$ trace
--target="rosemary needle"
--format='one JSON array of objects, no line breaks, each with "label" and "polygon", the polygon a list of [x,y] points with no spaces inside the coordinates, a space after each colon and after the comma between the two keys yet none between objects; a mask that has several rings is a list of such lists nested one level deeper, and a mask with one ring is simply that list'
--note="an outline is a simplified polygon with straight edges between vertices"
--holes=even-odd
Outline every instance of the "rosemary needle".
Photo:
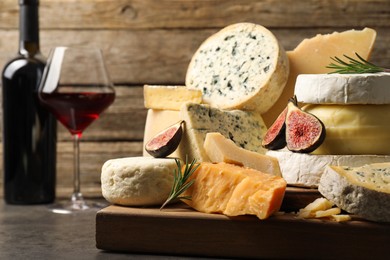
[{"label": "rosemary needle", "polygon": [[390,72],[390,69],[384,68],[376,65],[370,62],[369,62],[363,58],[357,53],[354,54],[358,57],[356,58],[352,58],[346,55],[342,55],[349,61],[345,61],[337,57],[331,57],[331,58],[334,62],[335,63],[330,63],[326,68],[332,69],[336,71],[331,72],[329,73],[352,74],[371,73],[386,72]]},{"label": "rosemary needle", "polygon": [[174,171],[174,181],[169,195],[167,199],[160,208],[160,210],[168,204],[168,203],[177,199],[185,199],[189,200],[192,198],[189,196],[182,196],[180,195],[184,192],[193,184],[194,180],[192,180],[188,181],[189,178],[193,173],[199,166],[200,165],[196,163],[196,159],[193,159],[191,163],[189,165],[187,155],[186,157],[186,158],[184,170],[182,173],[182,167],[180,159],[175,159],[175,160],[177,167]]}]

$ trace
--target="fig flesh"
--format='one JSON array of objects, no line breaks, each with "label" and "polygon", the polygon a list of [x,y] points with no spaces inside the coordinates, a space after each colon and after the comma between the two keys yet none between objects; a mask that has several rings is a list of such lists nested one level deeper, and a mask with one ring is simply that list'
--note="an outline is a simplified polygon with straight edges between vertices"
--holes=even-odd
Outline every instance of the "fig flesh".
[{"label": "fig flesh", "polygon": [[285,121],[288,109],[286,107],[277,118],[271,126],[270,126],[262,140],[262,146],[265,148],[272,150],[276,150],[284,148],[286,146],[286,142],[285,129],[286,128]]},{"label": "fig flesh", "polygon": [[288,150],[295,152],[308,153],[312,152],[320,146],[324,140],[326,135],[325,127],[321,120],[314,115],[310,113],[304,111],[299,108],[296,104],[296,98],[295,101],[290,101],[287,106],[288,112],[287,112],[285,124],[286,124],[286,142]]},{"label": "fig flesh", "polygon": [[145,146],[145,150],[152,156],[156,158],[162,158],[166,157],[175,151],[179,145],[182,137],[183,131],[183,127],[184,121],[182,120],[172,125],[160,132],[155,136],[148,141]]}]

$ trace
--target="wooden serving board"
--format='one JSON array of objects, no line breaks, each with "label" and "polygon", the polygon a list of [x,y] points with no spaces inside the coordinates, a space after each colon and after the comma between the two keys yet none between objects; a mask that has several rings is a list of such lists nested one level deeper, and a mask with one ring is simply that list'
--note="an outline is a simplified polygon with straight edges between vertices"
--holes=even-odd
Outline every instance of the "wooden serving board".
[{"label": "wooden serving board", "polygon": [[[377,223],[355,218],[348,222],[340,223],[326,220],[310,219],[298,219],[294,213],[277,214],[265,220],[260,220],[253,216],[228,217],[220,214],[207,214],[194,211],[181,202],[161,210],[157,208],[141,208],[125,207],[112,205],[99,211],[96,216],[96,247],[103,250],[137,253],[177,255],[213,257],[264,258],[294,258],[327,259],[332,258],[339,259],[344,258],[365,259],[385,259],[388,255],[387,247],[390,243],[390,223]],[[296,188],[288,191],[285,198],[294,201],[294,194],[298,195],[296,201],[313,197],[319,196],[318,192]]]}]

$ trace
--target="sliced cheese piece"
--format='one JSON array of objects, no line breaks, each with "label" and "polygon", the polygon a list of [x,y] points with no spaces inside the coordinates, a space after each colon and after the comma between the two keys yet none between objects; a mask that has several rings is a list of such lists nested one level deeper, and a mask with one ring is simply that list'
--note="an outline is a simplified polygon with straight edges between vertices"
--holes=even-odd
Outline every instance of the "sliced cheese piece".
[{"label": "sliced cheese piece", "polygon": [[317,198],[316,200],[309,204],[304,208],[299,211],[308,211],[313,212],[322,210],[327,210],[331,208],[334,204],[328,200],[324,198]]},{"label": "sliced cheese piece", "polygon": [[272,174],[277,176],[281,176],[280,168],[277,160],[273,157],[262,154],[245,149],[238,146],[230,139],[226,138],[222,134],[214,132],[215,133],[207,133],[204,143],[204,149],[210,160],[210,161],[215,163],[222,162],[230,163],[258,170],[263,172]]},{"label": "sliced cheese piece", "polygon": [[193,185],[183,194],[191,197],[191,200],[183,200],[186,204],[199,211],[209,213],[222,213],[229,216],[233,216],[249,214],[256,215],[258,218],[263,219],[278,211],[281,205],[286,187],[286,182],[280,177],[264,173],[251,169],[245,168],[231,164],[221,163],[216,164],[203,161],[191,177],[194,181]]},{"label": "sliced cheese piece", "polygon": [[319,218],[330,217],[330,216],[340,214],[341,212],[340,208],[334,207],[336,208],[332,208],[325,210],[320,210],[315,212],[314,215],[315,218]]},{"label": "sliced cheese piece", "polygon": [[186,103],[182,107],[180,114],[180,119],[185,121],[185,129],[181,144],[182,148],[181,153],[181,158],[186,155],[191,159],[195,158],[199,161],[210,161],[203,147],[207,132],[218,132],[227,138],[231,139],[236,145],[248,150],[264,154],[266,151],[261,145],[262,139],[267,129],[259,113],[246,111],[236,110],[228,111],[211,107],[207,105],[190,103]]},{"label": "sliced cheese piece", "polygon": [[372,221],[379,221],[390,222],[390,162],[385,163],[370,164],[359,167],[341,166],[328,166],[324,171],[318,188],[320,193],[329,200],[336,204],[340,208],[350,213],[355,214]]},{"label": "sliced cheese piece", "polygon": [[311,104],[390,104],[390,73],[367,73],[365,74],[302,74],[297,77],[295,88],[295,94],[299,102]]},{"label": "sliced cheese piece", "polygon": [[201,103],[202,99],[202,92],[199,90],[189,89],[184,86],[172,86],[150,85],[144,85],[144,103],[145,107],[150,109],[171,110],[180,110],[181,105],[187,102],[197,103]]},{"label": "sliced cheese piece", "polygon": [[384,155],[390,154],[390,105],[308,105],[303,107],[304,110],[313,114],[319,118],[324,123],[326,130],[326,136],[324,142],[312,154],[358,154],[365,155],[369,154]]},{"label": "sliced cheese piece", "polygon": [[365,164],[380,163],[390,161],[390,155],[318,155],[298,153],[294,153],[285,149],[281,150],[275,151],[269,151],[265,154],[277,158],[279,163],[283,178],[287,181],[288,184],[296,186],[309,187],[315,188],[318,187],[321,176],[327,165],[335,165],[340,166],[344,165],[357,166],[361,166]]},{"label": "sliced cheese piece", "polygon": [[363,59],[368,59],[374,45],[376,37],[376,31],[369,28],[365,28],[362,30],[350,30],[342,32],[335,32],[330,34],[318,35],[312,38],[303,40],[294,50],[286,52],[289,58],[290,70],[288,81],[280,97],[267,113],[262,114],[267,126],[270,126],[287,105],[288,101],[294,94],[294,89],[297,76],[301,74],[323,74],[331,72],[331,70],[325,67],[333,61],[329,58],[335,56],[342,57],[344,54],[353,57],[357,52]]},{"label": "sliced cheese piece", "polygon": [[203,42],[192,58],[187,71],[186,78],[186,86],[190,88],[202,90],[203,94],[203,101],[215,107],[226,109],[256,110],[262,113],[267,111],[275,102],[279,97],[282,92],[288,77],[288,59],[283,48],[273,34],[267,29],[262,26],[251,23],[238,23],[226,27]]},{"label": "sliced cheese piece", "polygon": [[173,176],[174,170],[178,168],[174,159],[159,159],[148,157],[128,157],[109,160],[104,163],[102,167],[101,178],[102,195],[108,202],[115,204],[127,206],[138,206],[161,205],[167,198],[173,184]]},{"label": "sliced cheese piece", "polygon": [[[149,109],[147,113],[146,121],[145,125],[143,143],[143,148],[147,142],[157,134],[173,124],[177,123],[180,119],[179,115],[179,111],[169,110],[163,110]],[[179,146],[175,152],[170,155],[172,157],[180,157],[181,143]],[[150,157],[144,148],[143,150],[143,156]]]},{"label": "sliced cheese piece", "polygon": [[350,215],[346,214],[338,214],[336,215],[332,215],[331,214],[330,219],[335,221],[338,222],[343,222],[348,221],[352,219]]}]

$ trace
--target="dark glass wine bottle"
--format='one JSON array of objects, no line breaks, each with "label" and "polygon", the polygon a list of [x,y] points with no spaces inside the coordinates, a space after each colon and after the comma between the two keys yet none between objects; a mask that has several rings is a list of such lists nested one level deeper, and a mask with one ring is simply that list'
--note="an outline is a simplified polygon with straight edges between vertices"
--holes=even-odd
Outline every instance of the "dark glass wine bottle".
[{"label": "dark glass wine bottle", "polygon": [[49,112],[40,105],[37,93],[40,80],[42,76],[45,64],[45,60],[41,54],[39,46],[39,29],[38,10],[39,0],[19,0],[20,10],[20,22],[19,27],[20,35],[19,52],[17,56],[6,64],[2,73],[3,125],[3,156],[4,178],[4,200],[10,204],[33,204],[50,203],[54,201],[55,197],[56,155],[56,120]]}]

